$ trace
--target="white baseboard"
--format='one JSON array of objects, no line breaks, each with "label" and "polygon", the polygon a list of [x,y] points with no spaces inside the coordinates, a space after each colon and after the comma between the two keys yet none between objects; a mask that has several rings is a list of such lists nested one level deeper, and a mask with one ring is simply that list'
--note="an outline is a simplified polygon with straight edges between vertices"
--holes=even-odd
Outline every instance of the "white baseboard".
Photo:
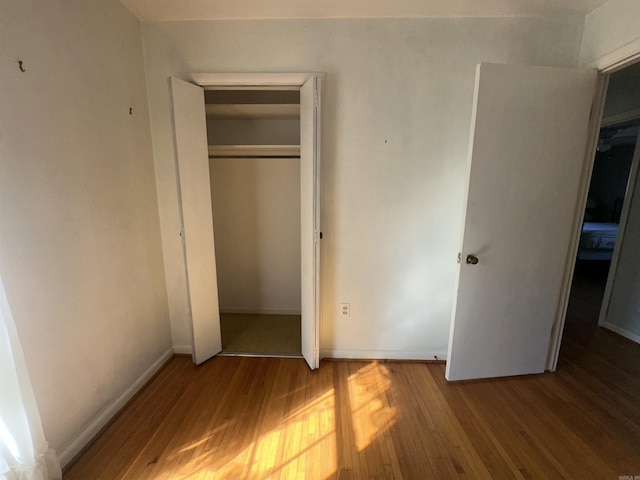
[{"label": "white baseboard", "polygon": [[253,314],[276,315],[300,315],[302,310],[298,309],[258,309],[236,308],[225,308],[227,307],[219,309],[221,313],[238,314]]},{"label": "white baseboard", "polygon": [[169,349],[144,372],[123,394],[106,407],[68,447],[63,450],[59,457],[60,462],[63,467],[67,465],[85,446],[90,443],[101,430],[126,404],[146,383],[174,354],[173,347]]},{"label": "white baseboard", "polygon": [[389,350],[357,350],[335,349],[321,349],[319,357],[324,358],[355,359],[396,360],[431,360],[446,361],[447,353],[446,351],[431,352],[423,351]]},{"label": "white baseboard", "polygon": [[610,330],[620,335],[637,343],[640,343],[640,336],[623,328],[608,322],[602,322],[601,326]]},{"label": "white baseboard", "polygon": [[194,352],[191,345],[175,345],[174,344],[173,349],[174,354],[185,354],[190,355]]}]

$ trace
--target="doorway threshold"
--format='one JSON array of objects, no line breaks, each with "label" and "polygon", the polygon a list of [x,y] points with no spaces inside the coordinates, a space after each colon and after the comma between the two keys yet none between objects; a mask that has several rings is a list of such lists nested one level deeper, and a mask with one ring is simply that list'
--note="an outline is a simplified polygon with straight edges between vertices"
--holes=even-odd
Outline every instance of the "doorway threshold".
[{"label": "doorway threshold", "polygon": [[221,352],[216,356],[241,357],[253,357],[276,358],[304,358],[301,354],[273,353],[258,353],[236,352]]}]

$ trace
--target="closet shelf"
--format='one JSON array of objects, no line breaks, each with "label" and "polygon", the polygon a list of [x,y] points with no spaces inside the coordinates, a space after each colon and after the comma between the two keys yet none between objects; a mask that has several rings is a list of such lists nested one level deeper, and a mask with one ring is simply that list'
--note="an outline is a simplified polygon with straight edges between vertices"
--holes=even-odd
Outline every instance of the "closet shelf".
[{"label": "closet shelf", "polygon": [[221,118],[292,118],[290,119],[298,118],[300,114],[300,104],[205,104],[206,115]]},{"label": "closet shelf", "polygon": [[300,145],[208,145],[209,157],[300,157]]}]

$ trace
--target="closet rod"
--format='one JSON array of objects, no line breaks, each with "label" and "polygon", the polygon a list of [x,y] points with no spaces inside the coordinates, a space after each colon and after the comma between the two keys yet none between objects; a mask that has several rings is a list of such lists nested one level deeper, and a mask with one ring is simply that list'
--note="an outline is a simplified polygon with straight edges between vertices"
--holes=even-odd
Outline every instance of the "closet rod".
[{"label": "closet rod", "polygon": [[300,85],[232,85],[218,85],[220,86],[212,85],[208,85],[206,86],[202,86],[203,90],[224,90],[228,91],[233,90],[238,90],[245,91],[249,90],[253,91],[257,90],[258,91],[270,90],[277,91],[300,91]]}]

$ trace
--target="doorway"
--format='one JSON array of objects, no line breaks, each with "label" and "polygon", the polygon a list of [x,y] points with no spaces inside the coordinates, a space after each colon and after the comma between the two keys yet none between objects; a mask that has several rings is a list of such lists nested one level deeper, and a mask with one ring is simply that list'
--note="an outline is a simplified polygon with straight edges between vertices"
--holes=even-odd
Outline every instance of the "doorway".
[{"label": "doorway", "polygon": [[584,216],[567,309],[563,339],[570,337],[586,338],[597,335],[600,326],[637,342],[640,337],[640,326],[634,320],[635,312],[626,307],[635,301],[631,278],[640,271],[628,254],[635,240],[629,237],[634,233],[626,227],[635,224],[638,208],[633,206],[639,199],[634,193],[637,183],[638,158],[640,154],[638,143],[640,128],[640,63],[636,63],[610,75],[607,92],[588,194],[584,208]]}]

